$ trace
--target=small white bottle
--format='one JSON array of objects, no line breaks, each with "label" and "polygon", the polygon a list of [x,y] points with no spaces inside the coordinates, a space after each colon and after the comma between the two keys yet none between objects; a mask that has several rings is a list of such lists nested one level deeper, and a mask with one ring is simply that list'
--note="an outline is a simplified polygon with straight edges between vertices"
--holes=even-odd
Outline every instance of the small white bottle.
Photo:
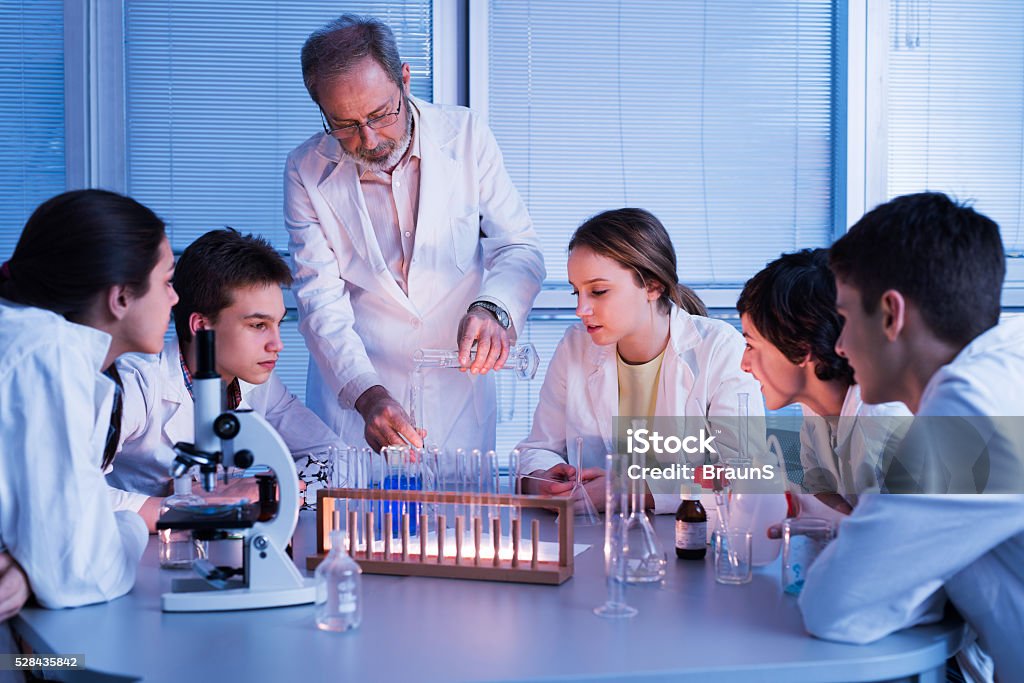
[{"label": "small white bottle", "polygon": [[[191,530],[163,529],[158,531],[159,543],[159,560],[161,568],[172,569],[190,569],[194,559],[204,559],[207,555],[207,543],[194,538]],[[204,505],[204,499],[192,493],[192,477],[189,472],[174,480],[174,494],[164,500],[160,510],[161,516],[173,506],[196,505]]]},{"label": "small white bottle", "polygon": [[316,600],[316,624],[320,630],[343,632],[357,628],[361,622],[361,568],[345,550],[345,533],[339,529],[331,532],[331,551],[315,570]]}]

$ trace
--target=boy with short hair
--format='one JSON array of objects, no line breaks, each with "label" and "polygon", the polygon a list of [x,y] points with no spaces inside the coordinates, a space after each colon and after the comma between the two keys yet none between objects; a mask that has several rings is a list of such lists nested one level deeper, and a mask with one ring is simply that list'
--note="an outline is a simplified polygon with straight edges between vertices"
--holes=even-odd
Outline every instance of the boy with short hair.
[{"label": "boy with short hair", "polygon": [[[1024,680],[1024,650],[1019,643],[1024,617],[1024,497],[1021,485],[1022,440],[999,424],[998,416],[1024,416],[1024,318],[998,322],[1005,259],[998,228],[990,219],[938,193],[902,196],[872,210],[832,247],[830,263],[837,279],[837,308],[846,321],[836,349],[851,361],[865,402],[902,401],[918,416],[927,416],[939,430],[951,423],[970,423],[985,442],[984,460],[972,461],[969,474],[979,491],[1000,491],[1000,495],[873,495],[864,498],[843,525],[841,533],[811,568],[800,601],[806,627],[816,636],[849,642],[869,642],[934,617],[934,601],[944,593],[977,634],[979,644],[994,659],[996,676],[1003,681]],[[940,439],[903,440],[918,446],[905,472],[926,491],[964,490],[941,487],[962,478],[963,472],[947,469],[959,456]],[[929,470],[948,470],[938,479]]]},{"label": "boy with short hair", "polygon": [[228,229],[210,231],[188,246],[177,262],[174,284],[180,300],[173,310],[176,333],[158,356],[126,355],[117,361],[125,390],[121,445],[107,479],[115,488],[137,493],[118,495],[121,507],[138,510],[152,527],[161,498],[170,494],[169,467],[174,458],[173,445],[179,441],[192,442],[194,435],[194,408],[192,396],[192,372],[196,366],[195,331],[206,329],[215,331],[216,369],[227,384],[227,408],[252,408],[273,426],[293,453],[309,452],[340,445],[337,435],[293,395],[273,372],[283,346],[279,329],[286,312],[281,287],[292,283],[289,267],[265,239]]},{"label": "boy with short hair", "polygon": [[746,344],[741,367],[760,381],[767,409],[776,410],[797,403],[803,411],[800,433],[800,456],[803,477],[799,488],[801,511],[838,521],[853,509],[861,493],[878,491],[877,469],[884,450],[897,442],[911,415],[903,403],[864,404],[849,361],[837,354],[834,347],[843,326],[835,307],[835,280],[829,267],[827,249],[804,250],[779,256],[745,284],[737,303]]}]

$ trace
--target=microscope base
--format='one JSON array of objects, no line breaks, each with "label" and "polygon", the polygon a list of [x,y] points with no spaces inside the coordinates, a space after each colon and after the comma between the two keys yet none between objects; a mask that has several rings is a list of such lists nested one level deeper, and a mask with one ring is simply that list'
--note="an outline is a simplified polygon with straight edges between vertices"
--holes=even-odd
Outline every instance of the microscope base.
[{"label": "microscope base", "polygon": [[214,588],[201,579],[182,579],[174,581],[175,592],[163,593],[160,606],[164,612],[202,612],[259,609],[307,604],[314,603],[316,594],[315,586],[312,579],[303,579],[303,586],[271,590],[258,590],[244,587],[224,589]]}]

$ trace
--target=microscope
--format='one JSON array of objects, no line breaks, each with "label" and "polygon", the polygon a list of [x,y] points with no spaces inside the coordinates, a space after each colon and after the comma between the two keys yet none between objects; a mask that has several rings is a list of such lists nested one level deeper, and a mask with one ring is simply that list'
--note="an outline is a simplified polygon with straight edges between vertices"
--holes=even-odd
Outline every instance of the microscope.
[{"label": "microscope", "polygon": [[279,494],[273,515],[260,513],[268,510],[261,489],[261,504],[194,507],[168,510],[157,523],[157,529],[190,530],[200,538],[215,540],[243,534],[242,570],[219,568],[204,560],[196,560],[192,566],[203,578],[175,579],[171,591],[162,595],[162,610],[166,612],[216,611],[254,609],[313,603],[316,596],[313,581],[302,576],[286,551],[298,521],[299,495],[297,472],[290,452],[278,433],[260,416],[250,410],[225,411],[221,378],[215,370],[214,332],[202,329],[195,335],[198,363],[193,379],[195,434],[193,444],[180,442],[175,445],[176,457],[169,472],[176,479],[197,466],[205,490],[211,492],[215,489],[219,467],[224,468],[225,479],[229,468],[267,467],[276,475]]}]

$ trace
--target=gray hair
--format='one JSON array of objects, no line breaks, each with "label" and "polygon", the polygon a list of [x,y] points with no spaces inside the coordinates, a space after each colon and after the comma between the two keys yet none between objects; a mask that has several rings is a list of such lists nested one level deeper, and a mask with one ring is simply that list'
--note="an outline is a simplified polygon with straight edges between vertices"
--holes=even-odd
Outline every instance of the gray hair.
[{"label": "gray hair", "polygon": [[366,57],[372,57],[398,87],[402,89],[402,65],[394,35],[386,24],[375,18],[346,13],[313,32],[306,41],[301,51],[301,61],[304,83],[312,99],[319,104],[318,87],[350,72],[353,67]]}]

